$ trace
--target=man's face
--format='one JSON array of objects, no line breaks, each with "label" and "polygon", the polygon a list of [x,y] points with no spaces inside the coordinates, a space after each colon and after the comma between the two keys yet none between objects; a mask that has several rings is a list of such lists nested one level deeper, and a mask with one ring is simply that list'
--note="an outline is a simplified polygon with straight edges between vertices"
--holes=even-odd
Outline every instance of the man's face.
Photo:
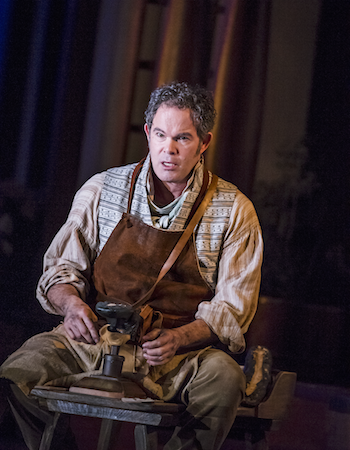
[{"label": "man's face", "polygon": [[172,193],[181,192],[185,187],[190,174],[193,168],[199,160],[201,156],[209,145],[212,136],[209,132],[204,141],[200,140],[191,118],[189,109],[182,109],[161,105],[158,109],[154,117],[152,126],[150,131],[146,123],[144,128],[148,139],[149,148],[152,165],[155,175],[161,180]]}]

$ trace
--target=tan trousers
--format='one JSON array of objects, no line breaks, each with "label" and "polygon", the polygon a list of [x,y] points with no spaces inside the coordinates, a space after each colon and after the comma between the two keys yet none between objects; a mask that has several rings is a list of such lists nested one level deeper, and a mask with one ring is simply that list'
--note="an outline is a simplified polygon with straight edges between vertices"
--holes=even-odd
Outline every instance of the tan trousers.
[{"label": "tan trousers", "polygon": [[[46,413],[42,411],[34,400],[26,398],[30,391],[36,385],[42,385],[55,379],[70,380],[101,368],[104,354],[110,350],[104,341],[96,345],[81,344],[69,339],[62,326],[50,332],[44,333],[32,337],[19,349],[6,360],[0,370],[0,376],[10,380],[20,388],[13,387],[12,408],[29,450],[38,450]],[[225,439],[235,419],[237,408],[243,398],[246,382],[244,374],[238,364],[227,353],[214,349],[207,349],[198,356],[195,371],[190,374],[191,383],[186,383],[190,377],[185,378],[174,400],[184,402],[187,406],[183,426],[176,428],[171,438],[164,448],[168,450],[177,450],[184,449],[218,450]],[[170,382],[165,375],[162,380],[165,384]]]}]

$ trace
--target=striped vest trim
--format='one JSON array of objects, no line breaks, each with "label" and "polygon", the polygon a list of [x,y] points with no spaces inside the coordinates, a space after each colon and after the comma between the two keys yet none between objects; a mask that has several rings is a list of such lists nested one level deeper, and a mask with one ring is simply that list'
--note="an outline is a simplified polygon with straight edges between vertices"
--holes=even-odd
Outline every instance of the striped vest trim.
[{"label": "striped vest trim", "polygon": [[[195,232],[195,240],[200,273],[209,286],[215,291],[217,277],[218,263],[225,235],[227,231],[231,212],[236,195],[237,189],[234,185],[219,178],[217,188],[211,201],[204,215]],[[124,213],[127,209],[129,192],[132,174],[136,164],[131,164],[126,166],[109,169],[106,174],[100,200],[98,216],[100,245],[99,252],[100,252]],[[150,159],[148,155],[137,180],[131,206],[131,213],[138,217],[148,225],[153,226],[150,209],[148,204],[146,182],[148,172],[150,168]],[[185,194],[185,198],[181,208],[168,229],[168,231],[178,231],[183,230],[185,223],[200,189],[203,177],[203,167],[201,164],[195,174],[194,180],[191,187]]]}]

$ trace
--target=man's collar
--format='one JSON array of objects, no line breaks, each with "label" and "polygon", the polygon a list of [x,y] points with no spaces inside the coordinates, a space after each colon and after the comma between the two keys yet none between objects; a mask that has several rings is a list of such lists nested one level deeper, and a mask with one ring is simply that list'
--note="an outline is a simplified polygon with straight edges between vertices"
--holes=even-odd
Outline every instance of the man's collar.
[{"label": "man's collar", "polygon": [[[199,192],[201,186],[203,181],[204,159],[205,158],[201,158],[197,163],[194,168],[190,177],[187,182],[186,186],[181,195],[182,195],[190,190]],[[154,188],[150,155],[149,153],[146,158],[140,174],[140,178],[146,186],[147,192],[153,202],[154,198]]]}]

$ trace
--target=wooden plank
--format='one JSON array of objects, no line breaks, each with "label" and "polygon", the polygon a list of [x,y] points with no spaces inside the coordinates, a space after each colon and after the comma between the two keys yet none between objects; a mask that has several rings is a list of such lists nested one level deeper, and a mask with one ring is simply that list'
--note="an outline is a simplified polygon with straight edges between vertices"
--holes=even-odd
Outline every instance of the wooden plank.
[{"label": "wooden plank", "polygon": [[[64,388],[59,388],[44,386],[36,386],[30,393],[40,400],[46,402],[48,408],[54,411],[65,412],[70,414],[87,415],[105,418],[110,418],[114,420],[127,421],[144,424],[170,426],[176,423],[178,415],[185,409],[184,405],[164,402],[160,400],[146,399],[116,399],[71,392]],[[270,419],[277,423],[284,419],[293,396],[296,383],[296,373],[281,371],[275,377],[273,388],[267,399],[254,408],[239,406],[237,416]]]},{"label": "wooden plank", "polygon": [[62,413],[109,419],[157,426],[174,426],[178,421],[178,416],[173,414],[139,411],[106,407],[101,406],[89,405],[84,403],[70,402],[66,400],[46,399],[46,406],[51,411],[57,411]]},{"label": "wooden plank", "polygon": [[286,415],[294,393],[296,382],[296,373],[292,372],[281,371],[276,376],[272,390],[266,400],[263,401],[255,407],[246,407],[240,406],[237,411],[237,416],[248,417],[254,417],[264,419],[270,419],[276,421],[282,421]]},{"label": "wooden plank", "polygon": [[116,408],[128,410],[162,413],[175,414],[184,411],[185,406],[181,404],[171,403],[167,403],[161,400],[146,399],[116,399],[110,398],[71,392],[63,388],[55,388],[49,387],[37,386],[31,390],[31,395],[38,398],[58,400],[80,403],[85,403],[91,405],[105,407]]},{"label": "wooden plank", "polygon": [[275,421],[282,421],[286,416],[293,397],[296,384],[297,375],[293,372],[280,371],[276,378],[273,389],[270,395],[266,401],[262,402],[258,405],[258,417],[261,418],[271,419]]},{"label": "wooden plank", "polygon": [[248,417],[258,417],[258,411],[257,407],[247,407],[239,406],[237,410],[237,416]]}]

